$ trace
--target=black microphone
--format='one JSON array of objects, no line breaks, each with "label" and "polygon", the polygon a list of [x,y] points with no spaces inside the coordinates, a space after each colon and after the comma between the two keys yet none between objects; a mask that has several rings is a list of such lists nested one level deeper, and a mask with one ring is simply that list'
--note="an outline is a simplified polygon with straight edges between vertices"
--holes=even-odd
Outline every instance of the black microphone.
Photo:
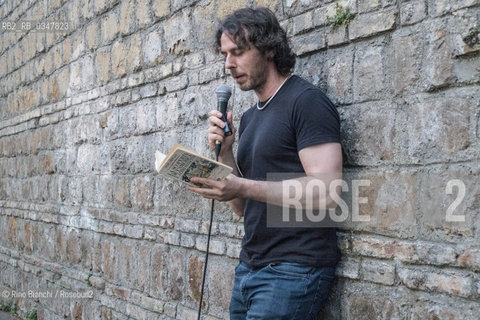
[{"label": "black microphone", "polygon": [[[232,135],[232,131],[229,126],[226,118],[227,114],[227,109],[228,101],[232,93],[232,91],[230,87],[226,85],[221,85],[216,89],[217,101],[217,110],[221,112],[222,114],[222,121],[224,122],[225,126],[224,130],[225,136],[229,136]],[[220,151],[221,145],[221,143],[217,141],[216,144],[216,152],[217,158]]]}]

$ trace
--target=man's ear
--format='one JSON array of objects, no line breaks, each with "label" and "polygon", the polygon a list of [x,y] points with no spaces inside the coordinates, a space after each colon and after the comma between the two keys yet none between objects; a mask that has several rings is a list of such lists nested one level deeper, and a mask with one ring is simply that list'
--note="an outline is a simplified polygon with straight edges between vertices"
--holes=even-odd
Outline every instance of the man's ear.
[{"label": "man's ear", "polygon": [[266,52],[266,57],[268,61],[273,61],[275,54],[274,50],[270,50]]}]

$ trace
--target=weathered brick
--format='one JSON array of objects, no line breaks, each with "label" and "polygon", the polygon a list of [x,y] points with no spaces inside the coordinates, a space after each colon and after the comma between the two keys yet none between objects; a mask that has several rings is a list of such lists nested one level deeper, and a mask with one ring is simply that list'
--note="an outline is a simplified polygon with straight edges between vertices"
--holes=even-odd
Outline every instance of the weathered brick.
[{"label": "weathered brick", "polygon": [[[118,257],[118,263],[116,264],[115,275],[115,280],[119,283],[125,286],[132,284],[136,276],[136,249],[134,245],[129,242],[125,241],[121,241],[115,247],[115,253]],[[121,290],[120,294],[123,298],[126,294],[128,296],[130,290],[126,288]]]},{"label": "weathered brick", "polygon": [[476,319],[478,312],[478,307],[476,303],[468,301],[464,299],[457,299],[448,297],[440,300],[424,298],[419,303],[415,303],[412,307],[410,311],[412,319],[419,320],[428,317],[432,319]]},{"label": "weathered brick", "polygon": [[111,53],[112,73],[117,77],[123,77],[126,73],[126,64],[127,48],[126,44],[122,41],[116,41],[112,46]]},{"label": "weathered brick", "polygon": [[349,24],[349,36],[350,40],[366,37],[372,36],[378,33],[386,31],[391,30],[395,27],[397,12],[394,10],[387,10],[389,11],[377,12],[369,13],[356,16]]},{"label": "weathered brick", "polygon": [[341,104],[352,103],[353,86],[352,80],[353,70],[353,58],[354,56],[352,52],[348,52],[344,54],[339,53],[333,55],[332,60],[330,58],[327,66],[328,70],[327,85],[327,92],[334,102]]},{"label": "weathered brick", "polygon": [[342,26],[338,26],[340,27],[334,27],[330,28],[330,31],[326,33],[326,40],[329,48],[330,47],[331,47],[343,44],[347,42],[348,41],[347,32],[347,28]]},{"label": "weathered brick", "polygon": [[88,25],[85,31],[85,38],[87,46],[87,48],[91,50],[97,48],[100,42],[100,27],[99,23],[96,21]]},{"label": "weathered brick", "polygon": [[150,292],[153,297],[165,297],[166,290],[168,285],[167,282],[168,277],[167,272],[168,268],[166,263],[167,253],[166,247],[158,246],[152,247],[151,265],[151,269],[150,278],[151,276]]},{"label": "weathered brick", "polygon": [[62,42],[63,48],[63,58],[66,64],[67,63],[71,62],[72,49],[72,45],[71,38],[67,37],[69,38],[65,38]]},{"label": "weathered brick", "polygon": [[95,59],[96,70],[97,74],[97,78],[100,84],[103,84],[107,83],[110,79],[110,59],[111,55],[110,50],[100,50],[96,52]]},{"label": "weathered brick", "polygon": [[352,251],[357,254],[384,259],[390,259],[408,262],[416,261],[418,258],[416,254],[416,247],[414,244],[403,241],[399,241],[375,237],[364,236],[360,237],[354,237],[352,240]]},{"label": "weathered brick", "polygon": [[188,308],[181,305],[179,305],[177,309],[177,317],[180,319],[190,320],[194,320],[197,319],[197,312],[193,309]]},{"label": "weathered brick", "polygon": [[143,236],[143,226],[139,225],[125,225],[124,230],[125,237],[126,236],[130,238],[141,239]]},{"label": "weathered brick", "polygon": [[378,287],[366,287],[356,288],[358,291],[351,292],[346,299],[346,304],[345,309],[348,314],[357,315],[361,315],[360,317],[364,319],[376,319],[381,318],[385,313],[388,317],[397,318],[406,312],[398,311],[399,307],[395,298],[390,298],[387,293],[382,292],[377,296],[369,292],[378,292]]},{"label": "weathered brick", "polygon": [[[231,291],[233,286],[234,272],[234,267],[231,263],[214,258],[211,264],[209,262],[209,271],[207,275],[208,301],[210,308],[212,314],[224,318],[226,317],[222,312],[228,309],[230,303]],[[218,277],[221,273],[222,277]]]},{"label": "weathered brick", "polygon": [[143,210],[150,210],[153,206],[153,190],[152,181],[149,176],[140,176],[132,179],[131,191],[130,189],[131,195],[132,205],[139,208]]},{"label": "weathered brick", "polygon": [[[213,239],[211,239],[209,250],[210,253],[214,254],[223,255],[225,252],[225,242],[221,240]],[[207,242],[207,238],[205,237],[198,237],[196,238],[195,247],[196,249],[202,251],[206,251]]]},{"label": "weathered brick", "polygon": [[169,54],[177,55],[181,55],[186,54],[190,52],[191,41],[190,36],[191,35],[190,24],[191,15],[185,11],[182,11],[170,18],[165,22],[164,29],[164,34],[165,38],[166,48]]},{"label": "weathered brick", "polygon": [[84,34],[82,33],[75,33],[75,34],[71,36],[71,49],[72,47],[71,56],[71,61],[76,60],[80,57],[85,54],[86,50],[86,47],[84,39]]},{"label": "weathered brick", "polygon": [[314,27],[313,20],[313,11],[309,11],[305,13],[300,15],[293,18],[292,25],[293,23],[292,34],[295,35],[301,33],[310,29]]},{"label": "weathered brick", "polygon": [[361,265],[361,269],[362,279],[364,280],[387,285],[393,285],[395,280],[395,266],[389,263],[371,260],[363,260]]},{"label": "weathered brick", "polygon": [[367,12],[377,8],[381,5],[381,0],[359,0],[358,3],[358,11],[361,12]]},{"label": "weathered brick", "polygon": [[238,242],[232,242],[230,241],[226,243],[226,255],[229,257],[236,259],[238,259],[240,255],[241,248],[241,244]]},{"label": "weathered brick", "polygon": [[295,0],[286,0],[284,3],[284,12],[290,15],[292,15],[304,12],[309,9],[315,6],[315,4],[319,4],[316,1],[312,0],[303,0],[299,1]]},{"label": "weathered brick", "polygon": [[108,1],[110,3],[108,4],[107,4],[107,0],[95,0],[93,4],[93,9],[96,14],[103,13],[107,8],[108,10],[109,5],[110,5],[111,1]]},{"label": "weathered brick", "polygon": [[169,297],[173,300],[179,300],[183,299],[184,289],[186,284],[184,270],[186,269],[185,264],[186,260],[183,251],[172,250],[166,259],[169,267],[168,270],[168,286],[166,292],[168,297]]},{"label": "weathered brick", "polygon": [[53,64],[53,53],[51,50],[50,52],[46,54],[44,61],[44,71],[46,75],[48,75],[52,73],[54,69]]},{"label": "weathered brick", "polygon": [[348,278],[353,279],[359,279],[360,271],[360,260],[353,258],[345,257],[347,258],[342,258],[336,268],[336,276]]},{"label": "weathered brick", "polygon": [[80,238],[78,231],[74,230],[69,230],[67,234],[67,243],[66,248],[67,258],[69,262],[73,264],[77,264],[81,262],[82,256]]},{"label": "weathered brick", "polygon": [[142,98],[145,98],[155,96],[157,93],[158,84],[150,84],[141,87],[139,93]]},{"label": "weathered brick", "polygon": [[386,80],[384,74],[384,54],[386,49],[382,45],[374,46],[370,45],[367,47],[362,47],[357,49],[354,60],[353,92],[354,101],[360,101],[368,99],[375,99],[382,95],[386,89],[388,89]]},{"label": "weathered brick", "polygon": [[209,50],[213,44],[213,40],[215,35],[216,27],[217,27],[216,22],[211,19],[205,19],[205,17],[211,17],[215,16],[216,3],[212,2],[206,5],[198,5],[194,6],[192,18],[193,18],[193,23],[196,27],[191,31],[194,33],[194,37],[198,39],[203,39],[207,40],[195,44],[196,47],[207,47]]},{"label": "weathered brick", "polygon": [[[202,277],[203,273],[204,261],[196,255],[193,255],[189,257],[187,273],[188,271],[188,296],[194,301],[199,302],[200,298],[200,294]],[[201,307],[204,308],[205,306],[205,299]]]},{"label": "weathered brick", "polygon": [[136,14],[136,19],[138,23],[138,28],[143,28],[151,23],[150,1],[151,0],[139,0],[137,1]]},{"label": "weathered brick", "polygon": [[467,84],[472,84],[477,81],[475,80],[480,78],[480,61],[473,56],[472,56],[465,59],[461,59],[454,61],[454,72],[458,83]]},{"label": "weathered brick", "polygon": [[86,144],[82,144],[78,149],[76,164],[81,173],[87,174],[94,171],[98,171],[99,166],[97,154],[98,150],[99,150],[97,146]]},{"label": "weathered brick", "polygon": [[[416,232],[417,227],[413,209],[416,205],[418,200],[415,195],[416,189],[416,184],[415,175],[405,174],[370,172],[348,172],[344,177],[350,187],[348,191],[343,193],[343,197],[346,202],[348,210],[348,218],[345,223],[345,227],[372,232],[379,234],[404,237],[413,236]],[[353,190],[358,189],[358,198],[354,197]],[[360,185],[354,186],[354,181]],[[362,186],[359,182],[363,182]],[[342,213],[346,210],[342,209]]]},{"label": "weathered brick", "polygon": [[409,155],[418,158],[436,158],[442,153],[452,153],[464,150],[470,146],[469,121],[470,123],[469,102],[461,97],[456,98],[434,97],[429,100],[412,102],[409,109],[409,117],[408,130],[411,136],[416,138],[410,140],[408,151]]},{"label": "weathered brick", "polygon": [[94,246],[92,234],[93,233],[85,231],[81,233],[80,234],[80,245],[82,256],[81,260],[83,268],[87,270],[92,270],[94,252],[98,249]]},{"label": "weathered brick", "polygon": [[325,30],[319,29],[321,30],[316,30],[311,32],[304,35],[300,35],[292,38],[292,49],[297,55],[301,55],[322,49],[326,48],[325,34]]},{"label": "weathered brick", "polygon": [[24,38],[25,45],[24,46],[25,53],[24,51],[25,60],[27,61],[34,57],[35,56],[36,48],[35,41],[36,37],[35,34],[31,33]]},{"label": "weathered brick", "polygon": [[461,266],[474,270],[479,270],[480,268],[480,250],[478,249],[468,249],[458,256],[458,262]]},{"label": "weathered brick", "polygon": [[104,44],[109,43],[114,39],[116,38],[119,32],[120,25],[118,21],[118,11],[111,11],[101,19],[101,35],[102,43]]},{"label": "weathered brick", "polygon": [[182,75],[171,78],[169,78],[163,81],[159,84],[159,87],[163,87],[165,88],[167,92],[172,92],[184,89],[187,87],[188,83],[188,77],[185,75]]},{"label": "weathered brick", "polygon": [[406,268],[402,268],[398,270],[398,275],[401,282],[408,287],[414,289],[428,291],[437,291],[459,296],[466,297],[471,296],[472,281],[470,277],[454,274],[438,273],[430,271]]},{"label": "weathered brick", "polygon": [[479,28],[471,27],[477,25],[478,18],[473,14],[473,10],[466,9],[458,12],[448,20],[448,33],[451,40],[453,53],[455,57],[463,57],[468,55],[472,55],[480,51],[480,32]]},{"label": "weathered brick", "polygon": [[96,75],[93,56],[87,55],[72,63],[70,69],[70,88],[74,91],[78,91],[87,89],[91,88],[95,85],[96,79]]},{"label": "weathered brick", "polygon": [[162,18],[166,16],[170,13],[170,2],[167,0],[153,0],[152,6],[153,12],[157,18]]},{"label": "weathered brick", "polygon": [[441,243],[420,242],[415,245],[419,261],[423,263],[429,264],[440,265],[450,265],[454,263],[456,259],[457,254],[455,248],[451,246]]},{"label": "weathered brick", "polygon": [[408,34],[404,35],[394,36],[393,42],[395,66],[394,79],[394,89],[396,94],[402,93],[406,89],[411,88],[415,89],[418,85],[417,82],[420,78],[421,62],[419,58],[421,50],[421,43],[416,34]]},{"label": "weathered brick", "polygon": [[153,66],[163,60],[162,38],[158,31],[153,31],[147,35],[144,42],[142,54],[144,64],[148,66]]},{"label": "weathered brick", "polygon": [[428,0],[428,11],[430,16],[434,17],[446,14],[447,13],[455,11],[459,9],[468,7],[478,5],[478,0],[460,0],[451,2],[447,0]]},{"label": "weathered brick", "polygon": [[128,51],[126,59],[126,63],[127,73],[131,74],[130,73],[138,71],[141,67],[142,59],[141,52],[142,54],[141,47],[142,49],[141,42],[141,37],[137,34],[135,34],[130,37],[128,44]]},{"label": "weathered brick", "polygon": [[176,219],[175,222],[175,230],[182,231],[180,232],[194,233],[198,233],[200,226],[200,222],[196,220]]},{"label": "weathered brick", "polygon": [[425,89],[432,90],[446,86],[454,82],[455,79],[453,70],[452,51],[452,46],[451,39],[447,33],[447,31],[442,25],[440,21],[431,23],[437,23],[430,26],[431,30],[427,35],[426,48],[422,63],[423,78]]},{"label": "weathered brick", "polygon": [[216,16],[220,18],[222,18],[227,15],[230,14],[236,10],[245,7],[249,3],[245,0],[241,0],[239,1],[230,2],[226,1],[218,3]]},{"label": "weathered brick", "polygon": [[[383,102],[377,103],[368,103],[357,105],[347,109],[339,109],[341,118],[343,122],[342,131],[345,143],[345,150],[347,153],[347,158],[349,162],[359,164],[376,163],[393,159],[395,151],[397,147],[397,136],[399,135],[397,125],[394,120],[396,112],[395,107]],[[368,123],[373,125],[366,125]]]},{"label": "weathered brick", "polygon": [[115,183],[114,184],[114,188],[113,195],[115,202],[121,206],[126,207],[131,207],[130,194],[129,188],[130,186],[130,179],[126,177],[118,177]]},{"label": "weathered brick", "polygon": [[403,25],[408,25],[416,23],[422,20],[426,17],[427,11],[427,5],[425,0],[413,0],[415,1],[403,2],[400,5],[400,23]]},{"label": "weathered brick", "polygon": [[120,5],[120,10],[119,23],[118,27],[120,32],[123,34],[129,34],[134,31],[136,26],[135,23],[136,19],[135,14],[137,10],[135,10],[135,3],[133,2],[125,1],[127,2],[122,2]]}]

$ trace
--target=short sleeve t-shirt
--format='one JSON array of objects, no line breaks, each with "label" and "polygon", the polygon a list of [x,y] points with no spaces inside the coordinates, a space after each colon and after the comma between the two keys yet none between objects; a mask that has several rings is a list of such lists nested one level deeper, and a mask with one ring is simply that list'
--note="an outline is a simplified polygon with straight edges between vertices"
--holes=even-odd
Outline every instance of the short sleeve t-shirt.
[{"label": "short sleeve t-shirt", "polygon": [[[305,173],[298,154],[301,149],[314,145],[331,142],[340,143],[340,119],[335,106],[319,88],[297,76],[291,76],[264,110],[258,110],[254,105],[243,114],[239,129],[239,141],[237,161],[244,178],[255,180],[267,180],[268,173]],[[313,266],[334,266],[340,257],[336,241],[336,230],[332,228],[267,227],[267,203],[246,199],[244,213],[245,234],[242,241],[241,261],[252,267],[258,267],[277,262],[295,262]]]}]

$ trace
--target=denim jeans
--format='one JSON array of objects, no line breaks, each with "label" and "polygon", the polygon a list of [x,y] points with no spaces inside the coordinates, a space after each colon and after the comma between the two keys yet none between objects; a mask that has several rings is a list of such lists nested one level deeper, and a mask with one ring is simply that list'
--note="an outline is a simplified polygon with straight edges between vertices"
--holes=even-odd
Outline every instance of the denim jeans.
[{"label": "denim jeans", "polygon": [[276,320],[313,320],[325,304],[334,280],[335,267],[324,267],[316,268],[294,263],[274,263],[258,269],[251,269],[241,261],[235,270],[235,277],[230,306],[230,320],[239,320],[267,319]]}]

